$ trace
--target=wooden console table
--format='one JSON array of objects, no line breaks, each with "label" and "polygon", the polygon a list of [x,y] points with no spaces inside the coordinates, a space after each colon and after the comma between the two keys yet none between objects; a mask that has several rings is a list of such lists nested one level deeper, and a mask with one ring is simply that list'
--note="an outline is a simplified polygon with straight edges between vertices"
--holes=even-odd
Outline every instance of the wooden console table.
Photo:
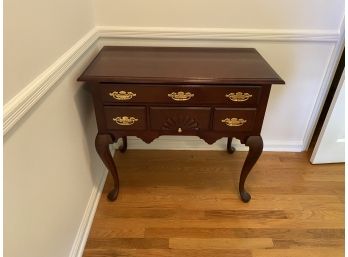
[{"label": "wooden console table", "polygon": [[241,143],[249,146],[249,151],[241,172],[239,184],[240,198],[247,203],[251,197],[244,187],[245,181],[250,171],[262,153],[263,143],[260,133],[271,87],[272,84],[284,84],[284,82],[256,50],[251,48],[183,48],[161,47],[117,47],[107,46],[102,49],[78,80],[87,82],[93,95],[98,131],[95,142],[96,149],[103,162],[112,174],[114,185],[113,190],[107,195],[110,201],[116,200],[119,190],[119,182],[116,166],[109,150],[109,145],[122,138],[123,144],[119,151],[125,152],[127,148],[127,136],[136,136],[149,143],[161,135],[193,135],[201,138],[210,144],[223,137],[227,137],[227,151],[232,154],[235,150],[231,145],[233,137],[240,139]]}]

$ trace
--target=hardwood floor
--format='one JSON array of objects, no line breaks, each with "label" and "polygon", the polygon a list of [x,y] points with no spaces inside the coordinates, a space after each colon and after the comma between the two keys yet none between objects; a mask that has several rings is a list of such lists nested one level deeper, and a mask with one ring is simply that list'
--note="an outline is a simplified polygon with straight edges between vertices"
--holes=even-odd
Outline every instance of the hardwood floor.
[{"label": "hardwood floor", "polygon": [[307,153],[284,153],[264,152],[255,166],[246,183],[246,187],[252,195],[250,203],[244,203],[239,199],[238,188],[239,173],[247,153],[238,151],[231,155],[226,152],[212,151],[156,151],[130,150],[123,154],[117,151],[116,160],[120,178],[120,192],[117,202],[109,202],[105,196],[112,186],[110,176],[107,180],[96,214],[84,252],[84,257],[108,257],[112,256],[133,257],[271,257],[334,257],[344,256],[344,164],[316,165],[309,164]]}]

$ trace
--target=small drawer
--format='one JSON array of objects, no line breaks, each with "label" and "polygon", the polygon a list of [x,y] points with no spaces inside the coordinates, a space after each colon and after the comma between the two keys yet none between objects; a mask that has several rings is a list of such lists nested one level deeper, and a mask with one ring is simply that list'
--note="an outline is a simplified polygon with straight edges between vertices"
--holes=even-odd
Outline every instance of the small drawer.
[{"label": "small drawer", "polygon": [[151,128],[157,130],[161,130],[170,131],[178,133],[182,133],[209,129],[210,117],[210,108],[206,107],[150,107],[150,116]]},{"label": "small drawer", "polygon": [[100,93],[102,98],[103,103],[125,103],[144,102],[144,96],[145,96],[143,92],[139,92],[140,88],[136,86],[132,85],[124,84],[126,85],[120,84],[107,84],[101,83],[100,89]]},{"label": "small drawer", "polygon": [[228,104],[229,106],[244,107],[256,107],[259,101],[262,89],[261,86],[255,86],[249,85],[245,86],[231,85],[226,86],[216,85],[180,85],[176,86],[160,85],[123,84],[101,84],[100,91],[101,89],[102,100],[105,104],[120,103],[167,103],[183,105],[200,104]]},{"label": "small drawer", "polygon": [[104,109],[106,124],[108,129],[117,130],[146,130],[146,107],[123,107],[109,106],[105,106]]},{"label": "small drawer", "polygon": [[213,125],[213,129],[216,131],[249,131],[253,130],[256,116],[256,109],[250,108],[215,108],[214,114]]},{"label": "small drawer", "polygon": [[214,95],[215,102],[220,102],[225,101],[223,102],[232,106],[249,107],[256,107],[259,102],[262,90],[263,89],[259,86],[229,86],[231,87],[227,87],[220,89],[222,90],[217,92],[219,93]]}]

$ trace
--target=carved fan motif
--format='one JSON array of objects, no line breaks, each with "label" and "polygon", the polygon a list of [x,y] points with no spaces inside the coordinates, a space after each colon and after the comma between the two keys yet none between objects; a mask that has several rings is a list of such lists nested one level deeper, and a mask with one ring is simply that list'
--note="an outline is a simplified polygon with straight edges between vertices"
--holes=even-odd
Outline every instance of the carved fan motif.
[{"label": "carved fan motif", "polygon": [[198,128],[198,123],[194,118],[187,116],[173,116],[175,117],[171,117],[166,120],[162,127],[162,129],[169,130],[177,130],[180,128],[183,130],[197,130]]}]

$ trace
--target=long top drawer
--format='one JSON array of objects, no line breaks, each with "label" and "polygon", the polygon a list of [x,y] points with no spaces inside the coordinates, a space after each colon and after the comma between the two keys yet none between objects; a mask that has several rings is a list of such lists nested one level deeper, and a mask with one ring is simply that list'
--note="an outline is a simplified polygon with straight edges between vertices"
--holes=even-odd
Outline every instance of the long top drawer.
[{"label": "long top drawer", "polygon": [[240,86],[236,85],[230,86],[207,86],[191,85],[187,86],[183,85],[173,86],[124,84],[101,84],[100,92],[102,100],[105,104],[111,104],[115,103],[119,104],[126,103],[159,103],[192,104],[225,104],[244,107],[253,107],[257,106],[261,95],[262,87],[253,85],[247,86]]}]

